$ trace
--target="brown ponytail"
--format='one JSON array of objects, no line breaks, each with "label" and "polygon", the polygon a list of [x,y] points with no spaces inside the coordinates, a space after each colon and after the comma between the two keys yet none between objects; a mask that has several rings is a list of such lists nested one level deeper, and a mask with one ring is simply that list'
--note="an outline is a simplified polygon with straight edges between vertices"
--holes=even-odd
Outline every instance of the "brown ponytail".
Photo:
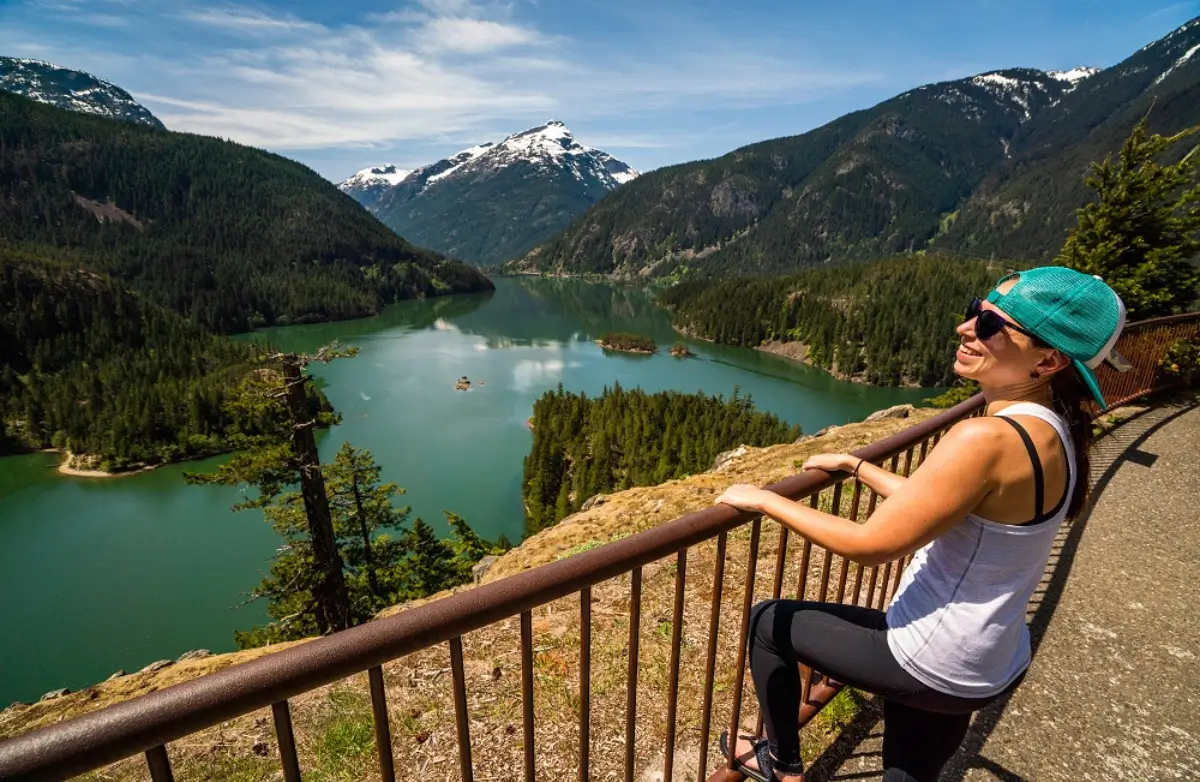
[{"label": "brown ponytail", "polygon": [[1074,449],[1076,480],[1072,495],[1069,499],[1067,518],[1074,521],[1087,509],[1091,491],[1090,454],[1094,439],[1092,425],[1093,405],[1091,393],[1074,367],[1071,366],[1051,376],[1050,391],[1056,411],[1065,418]]}]

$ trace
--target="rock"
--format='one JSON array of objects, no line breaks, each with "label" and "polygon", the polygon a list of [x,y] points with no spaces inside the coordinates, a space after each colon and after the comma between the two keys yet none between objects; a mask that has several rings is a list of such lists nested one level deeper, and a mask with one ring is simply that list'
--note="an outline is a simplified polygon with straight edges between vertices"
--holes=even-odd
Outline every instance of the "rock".
[{"label": "rock", "polygon": [[586,511],[603,504],[608,501],[608,497],[603,494],[596,494],[586,500],[581,507],[581,512]]},{"label": "rock", "polygon": [[743,445],[735,449],[718,454],[710,471],[710,472],[721,473],[726,472],[736,460],[744,456],[748,453],[748,448]]},{"label": "rock", "polygon": [[472,572],[473,582],[477,584],[481,583],[482,579],[499,558],[497,555],[488,555],[483,557],[472,566]]},{"label": "rock", "polygon": [[910,404],[902,404],[874,412],[865,419],[864,422],[873,422],[888,419],[901,419],[908,418],[915,408]]},{"label": "rock", "polygon": [[465,391],[472,388],[472,383],[465,375],[455,382],[455,390]]},{"label": "rock", "polygon": [[211,656],[212,653],[206,649],[197,649],[185,653],[178,658],[177,657],[177,662],[202,659]]},{"label": "rock", "polygon": [[170,660],[159,660],[148,665],[139,671],[137,673],[150,673],[162,670],[174,664],[174,661]]},{"label": "rock", "polygon": [[108,677],[105,681],[112,681],[123,677],[127,675],[126,671],[123,669],[117,671]]},{"label": "rock", "polygon": [[41,696],[40,701],[50,701],[70,694],[72,690],[65,688],[51,691]]},{"label": "rock", "polygon": [[830,425],[819,430],[813,434],[813,437],[821,437],[832,433],[841,427],[837,425]]}]

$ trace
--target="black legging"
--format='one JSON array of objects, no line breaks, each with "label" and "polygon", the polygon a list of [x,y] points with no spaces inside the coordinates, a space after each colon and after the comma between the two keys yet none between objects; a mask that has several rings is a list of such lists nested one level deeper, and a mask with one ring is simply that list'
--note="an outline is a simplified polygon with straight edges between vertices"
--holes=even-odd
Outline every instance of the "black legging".
[{"label": "black legging", "polygon": [[987,698],[962,698],[938,692],[921,683],[898,664],[886,641],[886,613],[875,609],[810,601],[773,600],[756,605],[750,623],[750,667],[772,755],[784,765],[800,764],[798,716],[802,684],[797,665],[802,664],[845,684],[885,698],[883,756],[885,782],[934,782],[965,736],[972,713],[1015,688],[1023,675],[1002,694]]}]

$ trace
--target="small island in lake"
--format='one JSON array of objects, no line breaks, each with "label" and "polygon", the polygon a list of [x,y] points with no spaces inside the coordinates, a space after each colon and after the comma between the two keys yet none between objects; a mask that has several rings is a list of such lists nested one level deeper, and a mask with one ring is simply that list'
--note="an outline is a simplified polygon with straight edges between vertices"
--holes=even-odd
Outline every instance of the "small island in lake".
[{"label": "small island in lake", "polygon": [[463,376],[455,382],[454,389],[460,391],[465,391],[470,389],[473,387],[471,382],[467,376]]},{"label": "small island in lake", "polygon": [[670,348],[669,352],[670,356],[687,358],[692,357],[695,355],[687,346],[682,343],[677,343]]},{"label": "small island in lake", "polygon": [[624,332],[610,332],[601,336],[598,342],[605,349],[644,354],[654,354],[657,349],[656,343],[650,337]]}]

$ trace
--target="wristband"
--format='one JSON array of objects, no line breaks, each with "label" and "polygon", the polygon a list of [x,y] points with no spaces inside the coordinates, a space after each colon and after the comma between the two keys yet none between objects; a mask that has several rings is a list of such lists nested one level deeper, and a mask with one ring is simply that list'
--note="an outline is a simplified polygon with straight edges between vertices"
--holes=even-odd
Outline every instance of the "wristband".
[{"label": "wristband", "polygon": [[852,473],[853,478],[857,479],[858,474],[859,470],[864,462],[864,459],[860,459],[859,463],[857,464]]}]

